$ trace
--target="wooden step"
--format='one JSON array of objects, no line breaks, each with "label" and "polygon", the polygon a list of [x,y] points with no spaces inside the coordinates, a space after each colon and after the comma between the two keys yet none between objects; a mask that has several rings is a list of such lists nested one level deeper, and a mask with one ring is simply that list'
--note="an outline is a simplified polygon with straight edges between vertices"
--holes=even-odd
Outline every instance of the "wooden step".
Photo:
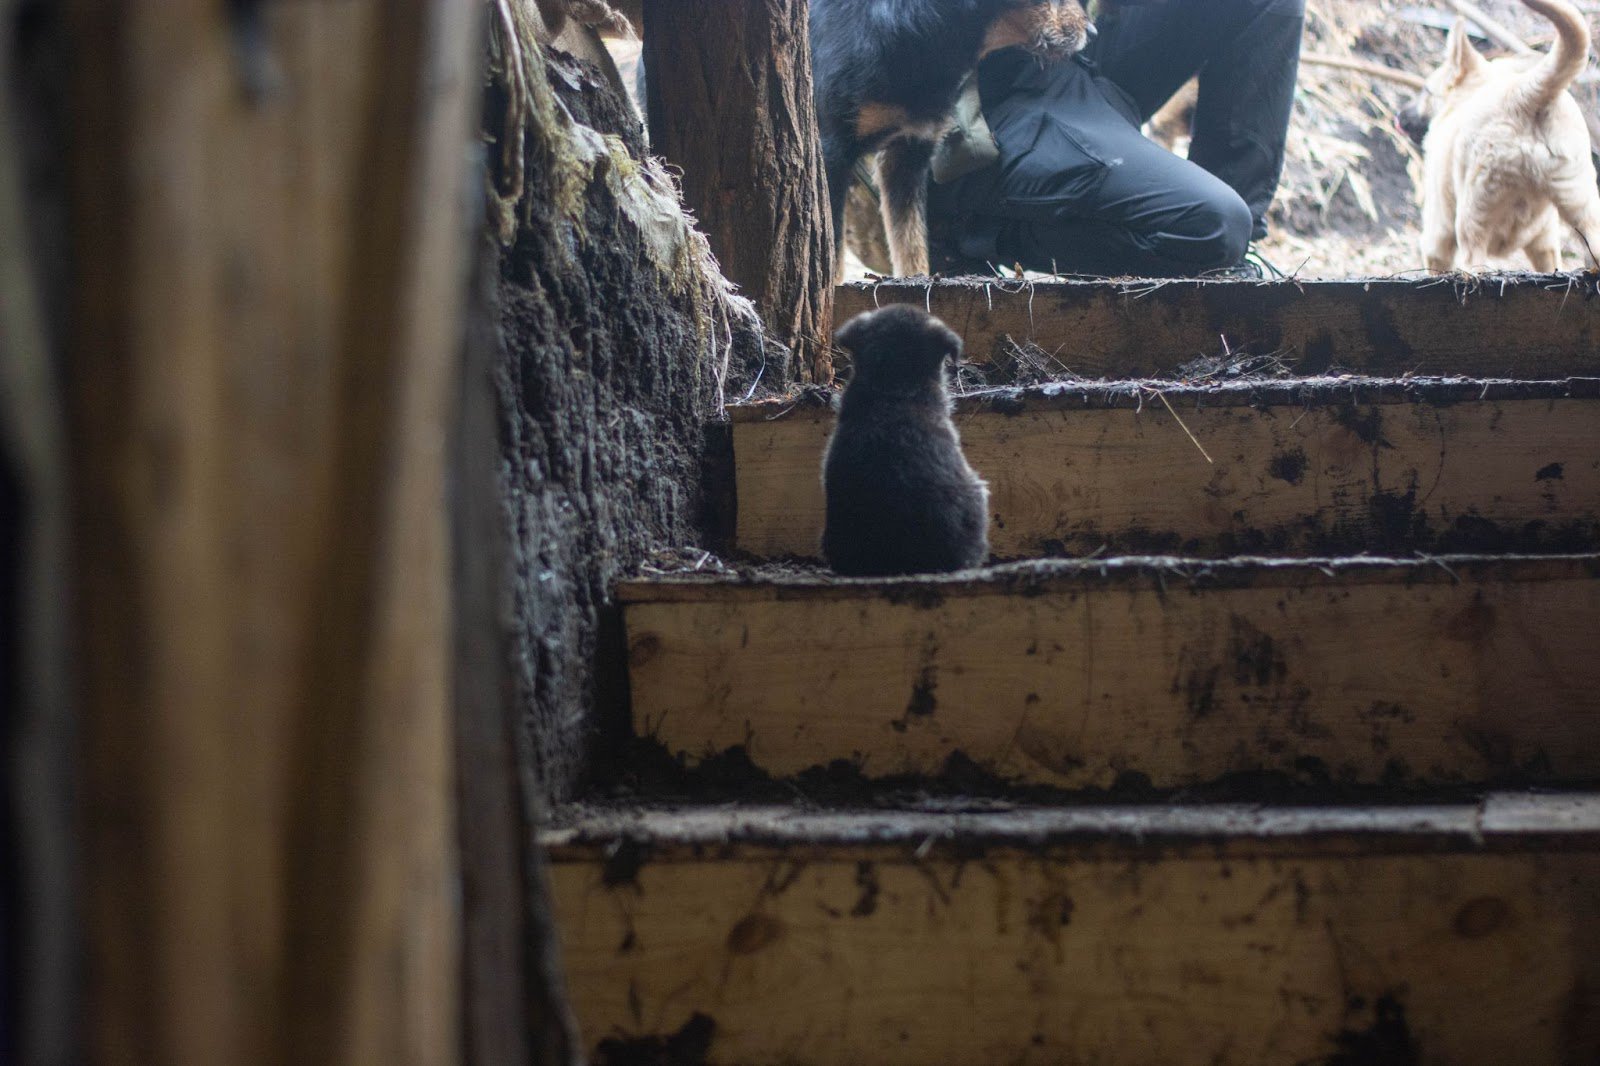
[{"label": "wooden step", "polygon": [[1009,345],[1031,345],[1079,375],[1091,378],[1130,378],[1164,375],[1198,357],[1231,353],[1275,354],[1303,375],[1342,370],[1385,376],[1413,373],[1542,379],[1600,375],[1600,298],[1595,277],[1518,275],[1413,279],[1249,282],[1224,280],[999,282],[963,280],[926,283],[895,281],[852,283],[836,289],[835,318],[840,323],[857,313],[890,303],[916,303],[942,318],[964,338],[969,358],[1005,362]]},{"label": "wooden step", "polygon": [[543,833],[572,1001],[595,1062],[869,1064],[1096,1063],[1104,1066],[1430,1063],[1537,1066],[1600,1062],[1600,801],[1592,796],[1503,796],[1466,806],[1263,810],[1251,807],[1030,809],[988,813],[801,813],[785,809],[599,812]]},{"label": "wooden step", "polygon": [[1430,785],[1455,782],[1600,779],[1600,555],[1511,558],[1187,561],[1155,558],[1026,563],[938,577],[851,581],[815,572],[654,579],[618,587],[626,612],[634,729],[689,762],[742,745],[758,769],[783,778],[840,759],[853,760],[867,776],[934,775],[958,752],[1000,779],[1071,788],[1107,786],[1131,772],[1162,788],[1203,784],[1235,772],[1314,773],[1338,782]]},{"label": "wooden step", "polygon": [[[1220,555],[1254,552],[1325,554],[1411,549],[1427,551],[1580,550],[1600,544],[1600,379],[1539,382],[1323,379],[1195,387],[1166,383],[1079,383],[977,393],[958,400],[956,418],[969,459],[991,486],[991,548],[999,559],[1128,551]],[[833,423],[832,409],[814,399],[731,407],[736,492],[733,548],[762,558],[817,555],[825,508],[819,474],[822,450]]]}]

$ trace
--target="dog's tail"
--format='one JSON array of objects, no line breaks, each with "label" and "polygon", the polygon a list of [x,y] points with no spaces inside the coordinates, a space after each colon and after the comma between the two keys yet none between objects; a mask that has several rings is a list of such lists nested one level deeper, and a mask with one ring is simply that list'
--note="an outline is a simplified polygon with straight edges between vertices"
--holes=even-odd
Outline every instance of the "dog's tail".
[{"label": "dog's tail", "polygon": [[1553,49],[1531,69],[1523,91],[1523,102],[1530,111],[1537,112],[1549,106],[1564,92],[1586,66],[1590,50],[1590,30],[1582,14],[1566,0],[1522,0],[1523,4],[1551,21],[1558,35]]}]

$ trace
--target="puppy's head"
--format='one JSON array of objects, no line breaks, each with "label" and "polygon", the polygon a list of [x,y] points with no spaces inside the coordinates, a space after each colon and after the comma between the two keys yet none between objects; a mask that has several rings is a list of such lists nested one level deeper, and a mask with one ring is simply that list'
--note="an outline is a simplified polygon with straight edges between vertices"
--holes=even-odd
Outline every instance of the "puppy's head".
[{"label": "puppy's head", "polygon": [[838,329],[834,343],[851,353],[855,365],[850,387],[908,389],[943,381],[943,367],[947,360],[958,359],[962,351],[962,340],[939,319],[914,306],[899,304],[855,316]]},{"label": "puppy's head", "polygon": [[1401,129],[1417,146],[1421,146],[1433,122],[1476,88],[1488,70],[1489,63],[1473,45],[1463,20],[1457,20],[1448,34],[1445,61],[1427,77],[1424,87],[1397,113],[1396,120]]},{"label": "puppy's head", "polygon": [[981,54],[985,55],[1003,48],[1018,46],[1043,59],[1054,60],[1067,58],[1082,50],[1094,36],[1095,30],[1079,0],[1002,0],[998,16],[991,25],[985,39]]}]

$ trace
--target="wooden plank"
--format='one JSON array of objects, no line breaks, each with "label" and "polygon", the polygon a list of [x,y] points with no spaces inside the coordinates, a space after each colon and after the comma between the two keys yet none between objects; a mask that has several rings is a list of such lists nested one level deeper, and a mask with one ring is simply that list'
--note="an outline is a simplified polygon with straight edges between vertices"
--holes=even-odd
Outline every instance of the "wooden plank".
[{"label": "wooden plank", "polygon": [[[1580,547],[1600,542],[1600,409],[1589,383],[1421,382],[1324,379],[1212,388],[1071,385],[970,395],[957,401],[956,420],[968,458],[991,485],[990,547],[999,559],[1106,551],[1175,551],[1198,556],[1260,551],[1319,554],[1365,551],[1517,551]],[[736,550],[761,557],[816,557],[825,513],[819,470],[833,415],[823,406],[768,403],[735,410]]]},{"label": "wooden plank", "polygon": [[1166,374],[1200,356],[1223,356],[1225,352],[1279,355],[1299,373],[1312,374],[1337,369],[1396,375],[1408,373],[1547,378],[1600,374],[1600,300],[1594,280],[1573,276],[1507,275],[1502,277],[1259,282],[1222,280],[994,282],[963,281],[854,283],[839,287],[834,305],[837,322],[886,303],[903,302],[926,306],[965,338],[969,359],[989,361],[1008,343],[1032,343],[1081,376],[1119,378]]},{"label": "wooden plank", "polygon": [[[431,0],[271,5],[182,0],[73,3],[75,277],[70,362],[78,637],[75,664],[85,732],[82,789],[87,1005],[80,1026],[89,1062],[203,1064],[384,1062],[436,1066],[460,1060],[457,881],[449,699],[450,603],[445,448],[462,333],[460,308],[479,73],[478,7]],[[278,90],[252,76],[271,67],[283,74]]]},{"label": "wooden plank", "polygon": [[74,661],[68,625],[71,608],[68,447],[60,382],[65,278],[53,268],[64,261],[70,237],[58,225],[69,118],[58,94],[68,48],[58,11],[0,0],[0,155],[0,366],[0,696],[5,739],[0,741],[0,862],[6,871],[0,890],[0,939],[7,957],[0,969],[0,1056],[15,1066],[62,1066],[76,1051],[82,1009],[77,965],[83,950],[74,812],[78,739],[71,699]]},{"label": "wooden plank", "polygon": [[790,811],[705,814],[680,838],[677,811],[549,834],[572,993],[595,1060],[612,1063],[669,1039],[704,1050],[702,1062],[885,1063],[1063,1062],[1240,1064],[1350,1061],[1553,1066],[1600,1056],[1600,850],[1591,808],[1585,831],[1563,833],[1561,818],[1535,830],[1473,831],[1492,820],[1487,809],[1261,812],[1245,809],[1021,812],[995,815],[800,815]]},{"label": "wooden plank", "polygon": [[813,577],[661,581],[624,587],[635,729],[691,761],[741,745],[764,771],[785,777],[837,759],[853,760],[866,775],[936,774],[957,751],[999,778],[1071,788],[1112,785],[1122,773],[1142,774],[1158,787],[1203,784],[1231,773],[1270,771],[1355,783],[1422,784],[1487,781],[1515,776],[1546,780],[1600,777],[1600,666],[1592,652],[1600,612],[1600,559],[1584,556],[1518,560],[1461,558],[1404,562],[1239,560],[1202,566],[1140,559],[1074,564],[1022,564],[936,579],[850,580]]},{"label": "wooden plank", "polygon": [[639,862],[683,862],[781,853],[791,857],[842,859],[900,847],[916,858],[970,856],[977,846],[988,852],[1010,849],[1055,859],[1112,858],[1158,859],[1199,849],[1209,856],[1242,858],[1455,851],[1600,850],[1600,795],[1592,791],[1537,792],[1495,790],[1471,802],[1273,806],[1238,803],[1136,803],[1052,806],[1005,806],[995,810],[848,810],[758,804],[656,807],[587,805],[555,809],[537,837],[555,863],[591,861],[597,853],[612,858],[625,842]]}]

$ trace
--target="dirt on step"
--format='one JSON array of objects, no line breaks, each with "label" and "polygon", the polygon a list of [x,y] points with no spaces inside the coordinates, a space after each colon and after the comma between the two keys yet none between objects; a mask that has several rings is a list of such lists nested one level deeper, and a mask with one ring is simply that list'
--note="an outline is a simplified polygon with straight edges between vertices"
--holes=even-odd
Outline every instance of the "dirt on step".
[{"label": "dirt on step", "polygon": [[[1337,1053],[1326,1061],[1326,1066],[1417,1066],[1422,1061],[1419,1049],[1409,1029],[1403,1005],[1395,994],[1385,994],[1372,1006],[1372,1023],[1364,1029],[1344,1029],[1336,1035]],[[1350,1005],[1350,1010],[1358,1012],[1365,1009],[1365,1002],[1357,997]]]},{"label": "dirt on step", "polygon": [[[852,808],[945,811],[1001,810],[1019,806],[1059,806],[1254,803],[1305,806],[1333,804],[1395,805],[1476,801],[1488,792],[1516,786],[1514,779],[1487,786],[1415,786],[1403,774],[1369,785],[1341,781],[1321,760],[1309,757],[1298,760],[1292,772],[1254,771],[1231,773],[1204,784],[1175,788],[1155,788],[1145,774],[1126,770],[1107,788],[1067,789],[1012,781],[988,771],[959,748],[948,756],[938,775],[868,775],[858,763],[844,758],[813,766],[791,777],[775,778],[756,764],[742,744],[694,762],[653,738],[635,738],[629,743],[624,761],[592,790],[587,799],[607,806],[739,803],[787,803],[806,809]],[[639,857],[620,855],[613,860],[620,880]]]},{"label": "dirt on step", "polygon": [[608,1037],[600,1042],[595,1051],[595,1066],[703,1066],[708,1062],[717,1027],[713,1018],[696,1011],[679,1030],[671,1034],[630,1037]]}]

